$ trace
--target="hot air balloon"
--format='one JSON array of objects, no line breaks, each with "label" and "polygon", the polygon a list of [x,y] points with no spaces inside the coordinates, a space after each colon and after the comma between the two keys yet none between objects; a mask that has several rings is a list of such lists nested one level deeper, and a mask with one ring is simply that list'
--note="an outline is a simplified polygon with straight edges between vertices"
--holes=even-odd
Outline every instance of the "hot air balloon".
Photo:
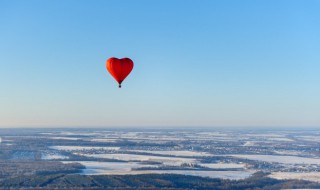
[{"label": "hot air balloon", "polygon": [[119,84],[119,88],[121,88],[121,84],[128,75],[129,75],[133,68],[134,64],[132,60],[128,58],[124,58],[120,59],[114,57],[110,57],[106,62],[106,67],[109,72],[118,83]]}]

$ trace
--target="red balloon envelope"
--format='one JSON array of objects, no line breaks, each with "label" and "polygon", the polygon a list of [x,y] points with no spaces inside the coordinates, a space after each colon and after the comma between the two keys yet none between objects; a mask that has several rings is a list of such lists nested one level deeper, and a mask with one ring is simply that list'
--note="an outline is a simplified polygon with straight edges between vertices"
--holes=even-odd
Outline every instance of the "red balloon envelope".
[{"label": "red balloon envelope", "polygon": [[124,58],[120,59],[113,57],[111,58],[109,58],[106,62],[106,67],[109,72],[119,84],[119,88],[121,88],[121,84],[124,80],[130,73],[132,70],[134,65],[132,60],[128,58]]}]

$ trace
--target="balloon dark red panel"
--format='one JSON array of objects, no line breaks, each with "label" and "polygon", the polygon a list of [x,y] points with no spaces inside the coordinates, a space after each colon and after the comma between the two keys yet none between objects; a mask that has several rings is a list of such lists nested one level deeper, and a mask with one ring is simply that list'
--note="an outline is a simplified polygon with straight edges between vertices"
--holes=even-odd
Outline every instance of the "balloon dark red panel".
[{"label": "balloon dark red panel", "polygon": [[121,88],[121,84],[128,75],[129,75],[133,68],[134,64],[132,60],[128,58],[124,58],[120,59],[113,57],[111,58],[109,58],[106,62],[106,67],[109,72],[119,84],[119,88]]}]

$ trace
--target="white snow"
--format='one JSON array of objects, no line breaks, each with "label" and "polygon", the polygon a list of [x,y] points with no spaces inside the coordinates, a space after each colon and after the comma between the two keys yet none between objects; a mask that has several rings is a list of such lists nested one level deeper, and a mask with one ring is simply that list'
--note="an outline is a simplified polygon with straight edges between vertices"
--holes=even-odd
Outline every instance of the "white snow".
[{"label": "white snow", "polygon": [[90,139],[90,141],[97,142],[117,142],[117,140],[115,139],[108,139],[100,138],[96,138],[94,139]]},{"label": "white snow", "polygon": [[248,141],[244,144],[242,145],[245,146],[254,146],[255,144],[256,143],[252,141]]},{"label": "white snow", "polygon": [[87,146],[50,146],[51,149],[60,150],[71,151],[88,150],[118,150],[121,148],[119,147],[103,147]]},{"label": "white snow", "polygon": [[174,174],[189,175],[206,177],[215,178],[229,179],[236,180],[242,179],[246,178],[250,176],[255,172],[251,171],[204,171],[186,170],[153,170],[149,171],[144,171],[142,172],[147,172],[161,174]]},{"label": "white snow", "polygon": [[73,136],[77,135],[86,136],[98,136],[102,134],[99,132],[66,132],[68,131],[59,133],[60,135],[65,136]]},{"label": "white snow", "polygon": [[229,163],[216,163],[202,164],[202,163],[199,165],[206,167],[216,169],[220,169],[229,168],[227,169],[234,168],[238,169],[241,168],[245,168],[246,165],[245,164]]},{"label": "white snow", "polygon": [[320,172],[311,172],[303,173],[285,172],[273,172],[273,173],[269,175],[269,177],[282,180],[283,179],[292,179],[305,180],[317,182],[320,182]]},{"label": "white snow", "polygon": [[275,137],[276,138],[285,137],[285,135],[279,134],[268,133],[266,134],[248,134],[245,136],[254,137]]},{"label": "white snow", "polygon": [[196,133],[197,135],[192,135],[198,137],[198,135],[204,136],[224,136],[225,137],[229,135],[224,133],[218,132],[200,132]]},{"label": "white snow", "polygon": [[252,160],[256,160],[268,162],[273,162],[287,164],[320,164],[320,159],[314,158],[310,158],[294,156],[286,156],[268,155],[246,155],[240,154],[236,155],[234,154],[235,155],[230,155],[230,156]]},{"label": "white snow", "polygon": [[202,156],[200,157],[207,156],[212,156],[214,155],[206,152],[187,151],[156,151],[140,150],[131,150],[134,152],[148,153],[155,154],[165,155],[172,156],[179,156],[184,157],[182,156],[191,157]]},{"label": "white snow", "polygon": [[52,135],[54,133],[48,132],[43,132],[38,134],[45,135]]},{"label": "white snow", "polygon": [[284,150],[275,150],[274,153],[288,155],[301,155],[301,152],[296,151]]},{"label": "white snow", "polygon": [[58,139],[65,140],[80,140],[80,138],[66,137],[50,137],[47,139],[55,139],[60,140]]},{"label": "white snow", "polygon": [[280,137],[277,137],[273,138],[268,138],[269,141],[280,141],[293,142],[294,140],[288,138]]},{"label": "white snow", "polygon": [[[140,164],[137,162],[106,162],[88,161],[77,161],[77,163],[79,163],[85,166],[87,168],[83,170],[82,174],[90,175],[93,174],[100,174],[106,172],[128,172],[135,168],[148,167],[157,167],[154,165],[144,165]],[[74,161],[63,161],[63,163],[71,163]]]},{"label": "white snow", "polygon": [[299,139],[306,141],[316,142],[320,142],[320,139],[318,135],[313,136],[309,135],[304,135],[306,136],[298,136]]},{"label": "white snow", "polygon": [[101,158],[113,159],[125,161],[151,161],[160,162],[166,165],[179,166],[184,163],[195,163],[197,162],[196,159],[188,158],[167,157],[157,156],[145,155],[125,154],[77,154],[79,155],[88,157]]},{"label": "white snow", "polygon": [[59,154],[42,154],[41,159],[43,160],[47,160],[62,159],[70,159],[68,158],[70,157]]},{"label": "white snow", "polygon": [[[233,179],[243,179],[248,177],[256,171],[212,171],[178,170],[156,170],[156,167],[153,165],[143,165],[136,162],[102,162],[84,161],[80,161],[76,163],[79,163],[87,167],[83,170],[82,174],[87,175],[125,175],[148,174],[177,174],[188,175],[208,177],[214,178]],[[140,167],[155,167],[155,170],[131,170]],[[66,161],[62,163],[72,163],[68,161]]]}]

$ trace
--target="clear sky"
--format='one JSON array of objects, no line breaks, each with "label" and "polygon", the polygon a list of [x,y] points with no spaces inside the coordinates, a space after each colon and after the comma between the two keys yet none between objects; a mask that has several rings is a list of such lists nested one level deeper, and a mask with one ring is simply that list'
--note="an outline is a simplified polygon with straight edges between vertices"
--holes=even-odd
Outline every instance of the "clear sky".
[{"label": "clear sky", "polygon": [[[0,0],[0,127],[113,126],[214,126],[320,126],[320,0],[270,0],[266,1],[230,0],[103,0],[99,1],[69,0],[28,1]],[[112,56],[121,58],[128,57],[134,61],[135,67],[120,89],[105,68],[105,61]]]}]

